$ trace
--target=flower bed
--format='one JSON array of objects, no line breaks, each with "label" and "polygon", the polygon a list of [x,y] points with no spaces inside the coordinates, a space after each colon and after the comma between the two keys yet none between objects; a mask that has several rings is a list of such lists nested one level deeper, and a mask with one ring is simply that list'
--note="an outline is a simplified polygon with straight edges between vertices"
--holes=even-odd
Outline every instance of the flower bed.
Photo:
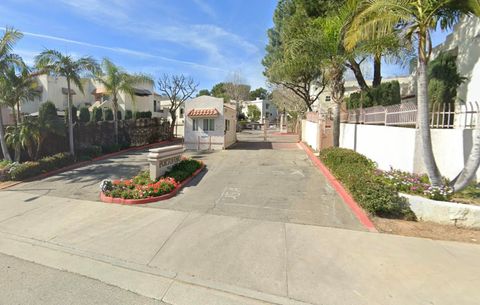
[{"label": "flower bed", "polygon": [[388,171],[376,170],[376,175],[384,179],[389,185],[394,187],[397,191],[414,195],[419,195],[437,201],[450,201],[453,195],[453,189],[446,184],[449,183],[445,180],[443,186],[432,186],[429,182],[428,176],[424,174],[422,175],[414,174],[398,170],[392,168]]},{"label": "flower bed", "polygon": [[183,159],[162,177],[154,181],[150,180],[148,171],[143,172],[129,180],[104,180],[101,184],[101,200],[108,203],[133,204],[140,204],[164,200],[172,197],[186,184],[204,168],[203,162],[191,159]]}]

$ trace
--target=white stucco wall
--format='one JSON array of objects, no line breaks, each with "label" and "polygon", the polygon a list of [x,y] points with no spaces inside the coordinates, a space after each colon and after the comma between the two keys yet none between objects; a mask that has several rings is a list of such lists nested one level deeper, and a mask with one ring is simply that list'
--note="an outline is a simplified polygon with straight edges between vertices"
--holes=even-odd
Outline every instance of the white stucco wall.
[{"label": "white stucco wall", "polygon": [[[67,82],[65,78],[61,77],[54,77],[45,75],[37,76],[37,81],[42,87],[42,92],[40,96],[31,101],[21,103],[21,112],[28,113],[38,112],[41,104],[47,101],[50,101],[54,103],[57,109],[61,111],[66,109],[67,101],[67,95],[62,93],[62,88],[67,88]],[[94,97],[91,93],[95,87],[90,79],[82,79],[82,83],[84,91],[83,94],[75,84],[71,83],[71,88],[76,92],[72,97],[73,103],[77,108],[86,103],[94,104]]]},{"label": "white stucco wall", "polygon": [[316,151],[320,150],[319,149],[319,144],[321,143],[318,143],[319,137],[319,130],[318,123],[311,122],[307,120],[303,120],[302,125],[303,126],[302,133],[302,140],[310,146]]},{"label": "white stucco wall", "polygon": [[346,148],[352,149],[362,154],[375,161],[380,169],[387,170],[392,167],[406,171],[414,172],[415,137],[416,129],[382,126],[350,124],[341,124],[340,131],[340,146]]},{"label": "white stucco wall", "polygon": [[[426,173],[422,156],[420,135],[418,129],[369,125],[341,124],[340,135],[340,146],[346,148],[352,149],[362,154],[375,161],[380,169],[387,170],[392,166],[393,168],[416,173]],[[454,179],[462,169],[466,161],[471,150],[474,136],[477,131],[470,129],[432,129],[431,131],[434,154],[439,168],[442,175],[450,179]],[[476,176],[480,178],[480,171],[478,171]]]}]

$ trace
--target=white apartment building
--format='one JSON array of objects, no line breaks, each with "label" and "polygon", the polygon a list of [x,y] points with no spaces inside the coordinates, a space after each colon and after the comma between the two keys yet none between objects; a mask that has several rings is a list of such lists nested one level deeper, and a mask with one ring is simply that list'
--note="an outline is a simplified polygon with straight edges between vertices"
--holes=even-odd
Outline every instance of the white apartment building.
[{"label": "white apartment building", "polygon": [[276,120],[278,115],[278,111],[276,107],[272,102],[271,100],[257,98],[256,100],[250,101],[245,101],[241,102],[241,106],[242,106],[241,110],[243,114],[245,114],[246,117],[248,113],[248,106],[250,105],[254,105],[259,109],[261,113],[260,117],[260,121],[259,123],[263,121],[264,118],[269,120],[271,122]]},{"label": "white apartment building", "polygon": [[[66,79],[63,77],[55,77],[47,75],[41,75],[36,78],[39,84],[39,96],[30,101],[21,103],[21,112],[27,114],[38,113],[41,104],[47,101],[53,102],[59,111],[63,111],[67,108],[68,102],[68,92]],[[107,95],[105,90],[102,85],[89,78],[82,78],[83,94],[75,84],[71,83],[71,89],[73,105],[77,107],[86,106],[90,108],[96,107],[105,108],[112,108],[111,98]],[[134,99],[129,95],[122,92],[118,93],[118,99],[119,109],[124,116],[126,110],[139,111],[151,111],[155,117],[154,106],[154,83],[143,83],[135,86],[135,90]]]}]

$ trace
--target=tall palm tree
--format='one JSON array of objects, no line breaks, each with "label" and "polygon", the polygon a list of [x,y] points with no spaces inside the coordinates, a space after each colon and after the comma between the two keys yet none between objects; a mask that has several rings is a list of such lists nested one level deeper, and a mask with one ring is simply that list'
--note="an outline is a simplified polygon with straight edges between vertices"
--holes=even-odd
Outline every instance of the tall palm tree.
[{"label": "tall palm tree", "polygon": [[[442,185],[442,178],[434,157],[431,139],[428,98],[428,88],[427,69],[432,50],[431,31],[437,29],[438,25],[442,29],[450,28],[457,22],[462,14],[471,14],[480,15],[480,5],[478,0],[369,0],[363,2],[356,15],[349,30],[346,32],[345,45],[347,49],[353,49],[358,42],[363,40],[381,38],[397,29],[401,32],[408,41],[417,43],[418,58],[417,67],[418,123],[422,141],[422,149],[425,166],[431,183],[437,186]],[[454,185],[455,189],[459,190],[466,185],[473,176],[480,163],[480,146],[479,149],[473,149],[464,169]]]},{"label": "tall palm tree", "polygon": [[[5,88],[3,80],[5,70],[9,67],[13,65],[17,65],[21,62],[21,58],[17,55],[12,53],[13,47],[17,41],[23,37],[22,33],[12,28],[7,28],[4,33],[2,38],[0,40],[0,94],[2,90],[2,87]],[[9,161],[11,161],[11,157],[8,151],[8,147],[5,138],[2,110],[3,101],[0,97],[0,144],[4,158]]]},{"label": "tall palm tree", "polygon": [[97,73],[98,69],[98,63],[91,57],[84,57],[76,59],[69,55],[62,54],[61,52],[54,50],[46,50],[35,57],[36,66],[39,70],[49,74],[66,78],[67,84],[68,108],[68,118],[69,140],[70,153],[73,157],[75,155],[73,129],[72,112],[72,91],[71,87],[72,81],[83,94],[84,92],[83,85],[81,81],[81,75],[86,72]]},{"label": "tall palm tree", "polygon": [[135,105],[135,87],[133,86],[143,83],[153,83],[152,78],[147,75],[141,74],[129,74],[122,68],[116,65],[108,59],[104,58],[101,65],[101,70],[96,74],[96,79],[104,88],[106,92],[112,99],[114,120],[115,138],[116,143],[118,144],[118,95],[122,92],[130,96],[134,105]]}]

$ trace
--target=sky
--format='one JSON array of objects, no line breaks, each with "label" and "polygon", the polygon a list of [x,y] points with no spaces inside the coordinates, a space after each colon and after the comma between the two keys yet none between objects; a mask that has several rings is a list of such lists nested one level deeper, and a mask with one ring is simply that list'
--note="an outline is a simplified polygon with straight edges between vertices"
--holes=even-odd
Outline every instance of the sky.
[{"label": "sky", "polygon": [[[14,52],[22,56],[28,64],[32,64],[34,56],[46,49],[55,49],[73,56],[92,56],[98,59],[106,57],[131,72],[140,72],[149,74],[156,78],[164,74],[183,74],[192,77],[199,85],[199,89],[205,88],[209,89],[216,83],[229,80],[233,73],[239,73],[252,88],[266,87],[261,60],[264,55],[267,42],[267,29],[273,26],[272,18],[277,0],[64,0],[1,0],[0,5],[0,27],[13,27],[24,32],[25,36],[16,46]],[[390,64],[384,66],[383,77],[396,76],[408,74],[408,68]],[[435,33],[434,38],[437,43],[443,41],[445,33]]]}]

